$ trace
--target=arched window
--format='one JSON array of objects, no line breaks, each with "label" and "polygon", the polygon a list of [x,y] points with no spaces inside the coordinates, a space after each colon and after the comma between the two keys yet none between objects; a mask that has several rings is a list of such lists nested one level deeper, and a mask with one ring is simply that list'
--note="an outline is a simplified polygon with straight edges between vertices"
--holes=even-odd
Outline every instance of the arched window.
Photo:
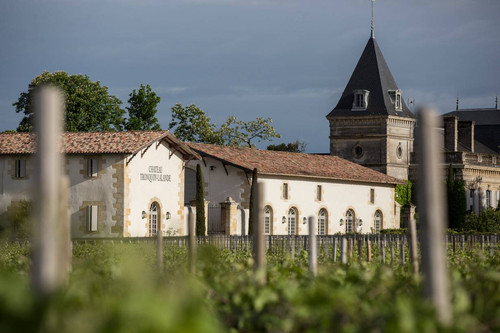
[{"label": "arched window", "polygon": [[150,207],[149,216],[149,236],[152,237],[156,236],[158,229],[158,223],[160,216],[161,218],[159,206],[156,202],[153,202]]},{"label": "arched window", "polygon": [[291,208],[288,213],[288,234],[291,235],[295,235],[296,233],[296,228],[297,212],[295,208]]},{"label": "arched window", "polygon": [[382,227],[383,219],[382,212],[379,210],[378,209],[375,213],[374,220],[374,231],[375,233],[379,233]]},{"label": "arched window", "polygon": [[273,217],[272,208],[269,206],[265,206],[264,211],[264,232],[267,236],[268,235],[272,234],[272,221]]},{"label": "arched window", "polygon": [[319,211],[318,220],[318,235],[326,235],[327,233],[327,226],[328,218],[326,210],[324,208]]},{"label": "arched window", "polygon": [[355,215],[353,210],[349,209],[346,213],[346,233],[351,233],[355,231],[355,225],[354,223],[355,219]]}]

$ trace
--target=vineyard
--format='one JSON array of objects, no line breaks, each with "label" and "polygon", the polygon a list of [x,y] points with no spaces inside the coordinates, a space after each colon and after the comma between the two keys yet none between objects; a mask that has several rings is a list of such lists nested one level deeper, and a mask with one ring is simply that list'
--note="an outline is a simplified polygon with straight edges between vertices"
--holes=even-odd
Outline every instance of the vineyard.
[{"label": "vineyard", "polygon": [[350,246],[346,264],[340,263],[340,252],[333,257],[332,242],[319,242],[318,261],[318,274],[314,277],[308,269],[308,256],[304,244],[286,252],[294,242],[287,242],[283,239],[267,251],[267,276],[264,284],[259,283],[259,277],[253,271],[253,261],[249,245],[242,241],[227,247],[219,244],[198,244],[196,273],[189,272],[187,248],[178,243],[166,243],[163,249],[163,268],[160,272],[157,267],[155,242],[74,242],[72,269],[68,283],[55,294],[45,298],[36,298],[31,291],[29,274],[31,266],[29,245],[20,243],[5,243],[0,246],[0,332],[228,332],[316,332],[327,331],[352,332],[500,332],[500,268],[499,243],[490,242],[491,238],[471,238],[466,236],[448,244],[447,262],[453,315],[451,326],[445,327],[440,324],[430,303],[422,297],[422,276],[414,275],[409,262],[399,260],[408,257],[408,247],[395,246],[389,251],[389,243],[374,241],[371,245],[371,262],[367,261],[366,242],[360,246]]}]

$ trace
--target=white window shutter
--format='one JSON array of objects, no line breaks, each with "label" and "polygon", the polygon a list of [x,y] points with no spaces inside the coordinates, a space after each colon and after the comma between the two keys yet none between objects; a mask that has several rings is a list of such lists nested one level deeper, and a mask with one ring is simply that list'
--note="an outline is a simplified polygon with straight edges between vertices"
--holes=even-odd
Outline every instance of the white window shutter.
[{"label": "white window shutter", "polygon": [[89,158],[87,161],[87,176],[90,177],[97,177],[98,173],[98,160],[93,158]]},{"label": "white window shutter", "polygon": [[98,206],[94,205],[91,205],[87,206],[87,225],[88,231],[97,231],[98,210]]}]

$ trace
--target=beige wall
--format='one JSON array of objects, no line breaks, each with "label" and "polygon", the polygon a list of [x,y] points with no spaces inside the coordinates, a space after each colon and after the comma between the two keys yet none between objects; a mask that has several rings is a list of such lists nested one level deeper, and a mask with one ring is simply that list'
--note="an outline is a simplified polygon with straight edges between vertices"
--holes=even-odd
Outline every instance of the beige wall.
[{"label": "beige wall", "polygon": [[[408,179],[408,170],[410,153],[413,151],[413,135],[415,120],[410,118],[389,116],[390,117],[377,116],[373,117],[333,117],[329,119],[330,123],[330,154],[335,155],[400,179]],[[356,155],[355,150],[357,146],[361,147],[363,151],[361,155]],[[401,158],[396,155],[399,145],[402,150]]]},{"label": "beige wall", "polygon": [[[184,162],[182,156],[163,142],[159,144],[155,143],[135,155],[111,154],[102,154],[86,155],[78,154],[66,155],[65,168],[70,180],[69,208],[72,238],[99,237],[148,236],[148,217],[142,219],[141,214],[143,210],[149,213],[149,207],[153,201],[157,201],[161,209],[161,220],[164,234],[183,235],[185,231],[184,192]],[[0,160],[0,214],[6,211],[13,201],[29,199],[33,184],[32,155],[16,156],[1,155]],[[98,230],[91,232],[87,230],[87,209],[89,205],[98,206]],[[27,158],[27,177],[20,179],[13,178],[15,158]],[[99,160],[97,177],[87,177],[87,161],[90,157]],[[151,181],[145,179],[141,180],[141,174],[169,175],[169,181],[160,181],[150,177]],[[151,172],[150,166],[163,168],[160,174],[157,168]],[[166,212],[170,212],[171,220],[166,220]]]}]

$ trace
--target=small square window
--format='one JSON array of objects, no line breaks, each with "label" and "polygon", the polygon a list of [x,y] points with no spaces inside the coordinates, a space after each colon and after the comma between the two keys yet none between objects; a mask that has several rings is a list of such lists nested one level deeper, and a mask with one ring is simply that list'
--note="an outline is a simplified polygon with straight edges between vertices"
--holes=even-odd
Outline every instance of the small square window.
[{"label": "small square window", "polygon": [[283,199],[286,199],[284,200],[288,199],[288,185],[287,183],[283,183]]},{"label": "small square window", "polygon": [[316,197],[318,201],[321,201],[322,199],[322,187],[321,185],[317,185],[317,197]]},{"label": "small square window", "polygon": [[375,198],[375,191],[374,189],[370,189],[370,203],[373,204],[374,204]]},{"label": "small square window", "polygon": [[15,178],[25,178],[26,176],[26,160],[24,159],[16,159],[15,162]]},{"label": "small square window", "polygon": [[98,160],[94,158],[89,158],[87,161],[87,176],[90,177],[97,177],[98,175]]},{"label": "small square window", "polygon": [[87,229],[89,232],[93,232],[98,230],[97,226],[98,220],[98,206],[94,205],[91,205],[87,206]]}]

